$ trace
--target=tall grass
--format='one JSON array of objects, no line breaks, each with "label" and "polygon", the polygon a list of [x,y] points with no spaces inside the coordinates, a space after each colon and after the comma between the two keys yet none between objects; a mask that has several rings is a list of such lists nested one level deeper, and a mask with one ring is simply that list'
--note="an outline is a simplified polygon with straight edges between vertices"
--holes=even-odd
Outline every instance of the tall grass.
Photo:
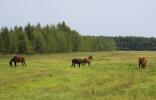
[{"label": "tall grass", "polygon": [[[127,52],[121,51],[123,52],[92,52],[59,54],[43,55],[25,55],[27,63],[27,67],[22,67],[22,65],[18,63],[17,67],[10,67],[8,62],[12,56],[10,55],[6,55],[0,56],[0,100],[155,100],[156,98],[156,56],[156,52],[136,52],[132,51]],[[82,58],[92,55],[94,59],[91,63],[91,66],[82,66],[81,68],[75,67],[77,68],[71,68],[71,58]],[[137,61],[139,56],[146,56],[148,60],[148,64],[147,69],[138,69]]]}]

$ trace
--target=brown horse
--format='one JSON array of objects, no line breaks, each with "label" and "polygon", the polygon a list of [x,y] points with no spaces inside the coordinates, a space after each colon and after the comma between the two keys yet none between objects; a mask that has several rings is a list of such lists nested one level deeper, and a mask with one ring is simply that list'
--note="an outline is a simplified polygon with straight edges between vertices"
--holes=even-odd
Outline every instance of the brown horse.
[{"label": "brown horse", "polygon": [[147,59],[144,57],[139,57],[139,62],[138,60],[139,68],[146,68],[147,63]]},{"label": "brown horse", "polygon": [[87,62],[88,66],[89,66],[91,62],[92,59],[93,61],[93,57],[91,56],[87,57],[89,58],[85,58],[81,61],[83,61],[83,64],[84,66]]},{"label": "brown horse", "polygon": [[10,66],[12,66],[12,63],[13,61],[16,68],[16,63],[17,63],[21,62],[23,67],[24,64],[26,67],[26,63],[24,57],[17,55],[15,56],[11,59],[9,63],[10,63]]}]

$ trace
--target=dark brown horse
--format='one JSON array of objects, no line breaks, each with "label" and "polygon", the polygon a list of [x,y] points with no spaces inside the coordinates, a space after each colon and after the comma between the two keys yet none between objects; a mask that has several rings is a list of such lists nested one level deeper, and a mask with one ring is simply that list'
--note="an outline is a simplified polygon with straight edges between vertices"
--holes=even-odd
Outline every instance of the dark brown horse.
[{"label": "dark brown horse", "polygon": [[92,59],[93,61],[93,57],[91,56],[87,57],[89,58],[85,58],[81,61],[83,61],[83,65],[85,65],[87,63],[89,66],[91,62]]},{"label": "dark brown horse", "polygon": [[10,63],[10,66],[12,66],[12,63],[13,61],[16,68],[16,63],[17,63],[21,62],[23,67],[24,64],[26,67],[26,63],[24,57],[18,55],[16,56],[15,56],[11,59],[9,63]]},{"label": "dark brown horse", "polygon": [[139,64],[139,68],[146,68],[147,63],[147,59],[144,57],[139,57],[138,64]]},{"label": "dark brown horse", "polygon": [[80,69],[80,65],[83,63],[82,59],[72,59],[72,63],[71,67],[74,67],[75,68],[76,63],[79,67]]}]

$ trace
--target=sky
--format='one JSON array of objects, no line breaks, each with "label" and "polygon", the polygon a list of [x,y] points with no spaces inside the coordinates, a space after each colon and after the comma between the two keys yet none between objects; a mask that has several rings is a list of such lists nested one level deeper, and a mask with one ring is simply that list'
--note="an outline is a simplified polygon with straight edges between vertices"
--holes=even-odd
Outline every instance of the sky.
[{"label": "sky", "polygon": [[16,25],[25,26],[29,21],[31,24],[35,24],[39,23],[44,26],[44,25],[51,24],[56,24],[60,22],[65,21],[68,26],[77,31],[82,35],[92,35],[115,36],[137,36],[152,37],[156,37],[156,0],[0,0],[0,28],[5,26],[9,27],[13,27]]}]

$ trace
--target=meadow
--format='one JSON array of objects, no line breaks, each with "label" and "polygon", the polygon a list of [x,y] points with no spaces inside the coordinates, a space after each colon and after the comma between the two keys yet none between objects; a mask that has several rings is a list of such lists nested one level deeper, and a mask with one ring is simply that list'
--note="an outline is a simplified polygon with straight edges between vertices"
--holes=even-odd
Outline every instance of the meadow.
[{"label": "meadow", "polygon": [[[114,52],[88,52],[66,53],[53,54],[47,55],[49,54],[33,55],[24,55],[27,65],[27,66],[23,68],[21,64],[17,64],[17,67],[10,67],[8,62],[14,55],[0,55],[0,100],[156,100],[156,52],[146,51],[116,51]],[[90,55],[94,56],[90,66],[81,66],[79,69],[76,65],[76,68],[71,68],[71,58],[83,58]],[[148,64],[146,69],[138,69],[138,56],[147,56]]]}]

